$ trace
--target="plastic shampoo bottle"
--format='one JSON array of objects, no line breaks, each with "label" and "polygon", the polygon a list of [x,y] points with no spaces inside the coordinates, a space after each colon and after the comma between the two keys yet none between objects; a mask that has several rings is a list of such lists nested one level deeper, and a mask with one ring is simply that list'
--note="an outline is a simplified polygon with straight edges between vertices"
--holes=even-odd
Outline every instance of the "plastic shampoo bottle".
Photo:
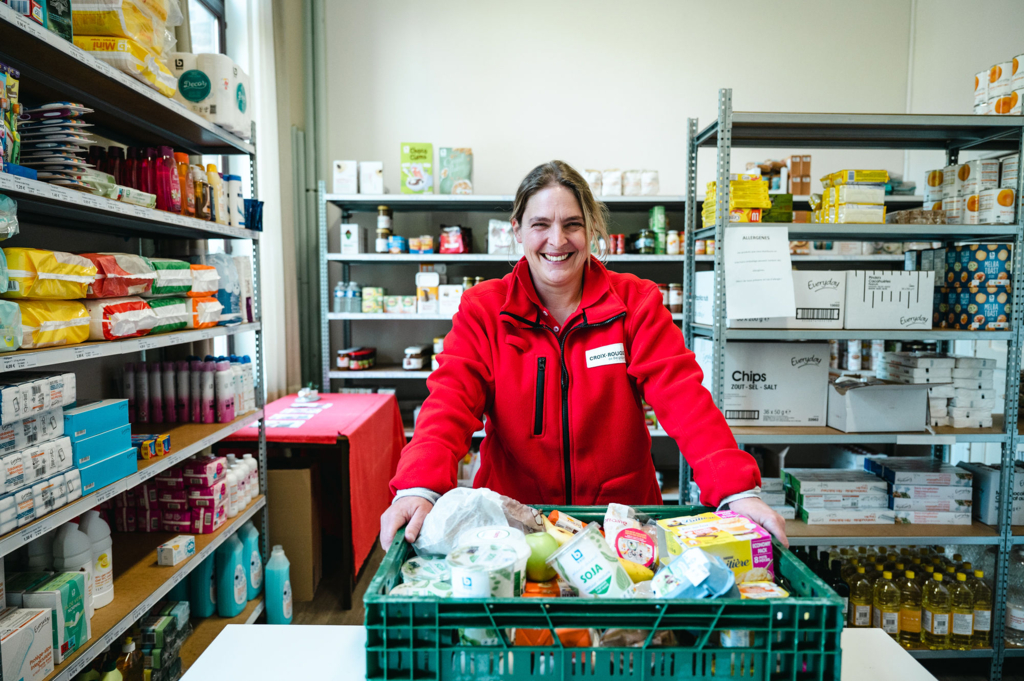
[{"label": "plastic shampoo bottle", "polygon": [[293,612],[292,605],[292,595],[290,581],[290,565],[281,545],[275,545],[266,567],[266,608],[268,624],[291,624]]}]

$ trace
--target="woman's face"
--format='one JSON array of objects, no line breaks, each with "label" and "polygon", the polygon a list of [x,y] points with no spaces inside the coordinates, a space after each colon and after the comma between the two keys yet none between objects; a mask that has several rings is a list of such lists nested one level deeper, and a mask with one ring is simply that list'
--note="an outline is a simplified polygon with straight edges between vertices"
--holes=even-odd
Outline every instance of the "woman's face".
[{"label": "woman's face", "polygon": [[579,286],[589,253],[588,242],[582,210],[573,192],[561,185],[553,185],[535,192],[527,202],[521,224],[513,221],[517,241],[522,244],[536,286],[540,288],[555,288]]}]

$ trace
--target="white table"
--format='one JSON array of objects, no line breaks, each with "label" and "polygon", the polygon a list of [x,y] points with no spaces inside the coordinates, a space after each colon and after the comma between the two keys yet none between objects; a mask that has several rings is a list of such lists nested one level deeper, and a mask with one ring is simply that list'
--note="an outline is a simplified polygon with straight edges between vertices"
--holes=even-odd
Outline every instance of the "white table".
[{"label": "white table", "polygon": [[[182,681],[223,681],[231,679],[254,681],[288,679],[316,679],[320,681],[352,681],[365,678],[365,630],[359,626],[316,626],[228,625],[185,674]],[[842,635],[842,681],[934,681],[935,677],[880,629],[845,629]]]}]

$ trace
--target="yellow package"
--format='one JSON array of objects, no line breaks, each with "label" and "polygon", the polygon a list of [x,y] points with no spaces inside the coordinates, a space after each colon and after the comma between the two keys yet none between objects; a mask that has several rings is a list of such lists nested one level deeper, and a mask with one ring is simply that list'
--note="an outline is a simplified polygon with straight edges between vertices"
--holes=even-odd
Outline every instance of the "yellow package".
[{"label": "yellow package", "polygon": [[76,2],[72,8],[73,30],[75,36],[99,36],[127,38],[135,41],[145,48],[159,54],[163,54],[165,38],[165,23],[151,12],[141,0],[92,0],[87,2]]},{"label": "yellow package", "polygon": [[818,211],[823,202],[823,194],[811,193],[808,199],[808,202],[812,211]]},{"label": "yellow package", "polygon": [[698,547],[710,554],[720,557],[733,572],[738,581],[772,580],[772,547],[771,536],[760,526],[732,511],[721,511],[657,520],[657,527],[660,561],[664,564],[671,562],[687,548]]},{"label": "yellow package", "polygon": [[177,86],[177,80],[155,53],[151,52],[135,41],[128,38],[97,36],[83,36],[75,35],[74,40],[75,45],[115,68],[134,77],[169,98],[174,96]]},{"label": "yellow package", "polygon": [[833,187],[831,189],[834,194],[834,205],[851,203],[879,205],[884,205],[885,189],[884,185],[878,184],[846,184]]},{"label": "yellow package", "polygon": [[888,182],[889,178],[887,170],[842,170],[831,174],[821,179],[822,184],[827,187],[853,183],[884,183]]},{"label": "yellow package", "polygon": [[85,298],[89,285],[95,281],[97,269],[91,261],[83,257],[63,252],[29,248],[3,248],[8,263],[9,285],[4,297],[19,299],[27,298],[69,300]]},{"label": "yellow package", "polygon": [[17,301],[21,309],[22,335],[21,348],[26,349],[82,343],[88,339],[89,333],[90,316],[84,304],[74,301],[53,300],[47,301]]},{"label": "yellow package", "polygon": [[840,223],[881,224],[886,222],[886,207],[882,205],[858,204],[848,203],[837,206],[831,209],[834,214],[833,222]]}]

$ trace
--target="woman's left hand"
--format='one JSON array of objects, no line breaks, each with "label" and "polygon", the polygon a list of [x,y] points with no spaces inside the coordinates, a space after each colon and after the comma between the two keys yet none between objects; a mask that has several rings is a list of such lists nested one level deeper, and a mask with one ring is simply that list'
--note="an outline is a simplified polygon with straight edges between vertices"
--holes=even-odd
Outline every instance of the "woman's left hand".
[{"label": "woman's left hand", "polygon": [[755,497],[746,497],[729,503],[730,509],[749,518],[763,527],[773,535],[788,549],[789,543],[785,533],[785,521],[781,515],[772,509],[759,498]]}]

